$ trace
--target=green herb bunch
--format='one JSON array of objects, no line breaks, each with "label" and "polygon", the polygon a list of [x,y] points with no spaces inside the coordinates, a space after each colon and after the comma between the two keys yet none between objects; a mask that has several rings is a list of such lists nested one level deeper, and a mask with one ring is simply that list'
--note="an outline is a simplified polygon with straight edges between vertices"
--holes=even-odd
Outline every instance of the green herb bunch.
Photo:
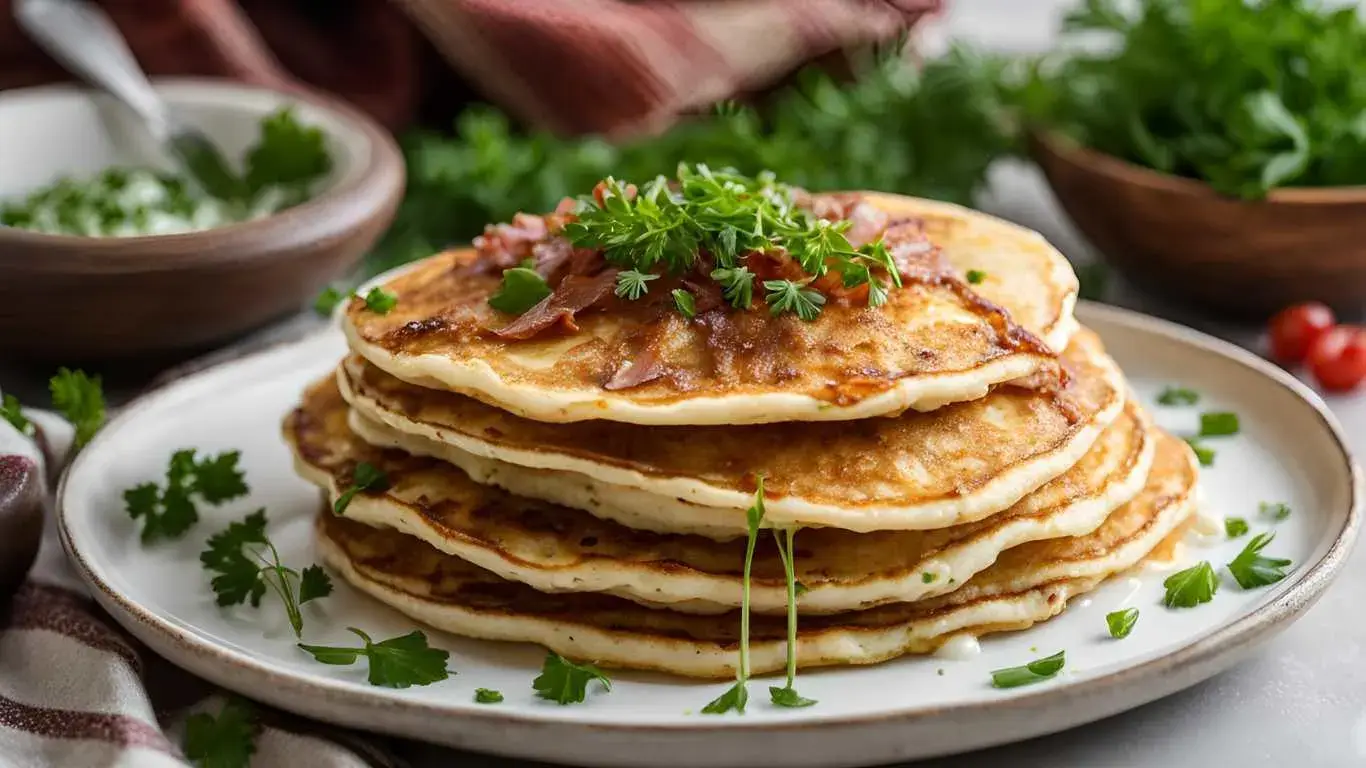
[{"label": "green herb bunch", "polygon": [[754,174],[767,170],[788,183],[812,190],[884,190],[966,203],[984,178],[988,164],[1013,148],[1012,136],[1003,127],[1001,61],[959,49],[917,68],[896,51],[868,57],[856,66],[856,78],[841,83],[824,71],[811,69],[757,110],[729,106],[685,121],[661,135],[615,145],[595,137],[561,139],[545,133],[518,134],[503,114],[490,108],[467,109],[457,120],[454,137],[428,132],[404,137],[409,187],[395,223],[366,263],[371,274],[426,255],[450,244],[470,241],[488,222],[507,221],[518,211],[549,211],[563,198],[582,193],[604,177],[647,179],[672,171],[682,161]]},{"label": "green herb bunch", "polygon": [[1026,118],[1042,126],[1064,132],[1084,145],[1160,171],[1200,179],[1226,194],[1255,200],[1280,186],[1333,186],[1366,182],[1366,86],[1360,75],[1366,68],[1366,29],[1352,3],[1335,8],[1310,0],[1142,0],[1136,4],[1109,0],[1088,0],[1065,18],[1063,32],[1085,45],[1036,62],[1032,75],[1017,94]]}]

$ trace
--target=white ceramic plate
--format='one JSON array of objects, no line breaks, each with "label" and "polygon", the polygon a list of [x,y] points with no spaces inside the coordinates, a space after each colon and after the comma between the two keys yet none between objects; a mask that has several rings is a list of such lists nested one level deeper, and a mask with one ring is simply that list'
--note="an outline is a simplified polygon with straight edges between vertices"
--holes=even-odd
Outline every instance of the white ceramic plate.
[{"label": "white ceramic plate", "polygon": [[[278,424],[307,383],[330,370],[345,348],[335,330],[193,375],[131,403],[80,455],[60,490],[60,513],[65,544],[100,603],[155,652],[217,684],[287,710],[338,723],[501,754],[594,766],[847,766],[876,764],[966,750],[1057,731],[1129,709],[1194,684],[1227,668],[1310,606],[1339,570],[1357,532],[1362,483],[1333,420],[1312,393],[1274,367],[1232,346],[1177,326],[1116,309],[1085,305],[1079,318],[1101,334],[1146,404],[1167,384],[1190,385],[1205,396],[1198,408],[1151,408],[1161,424],[1177,432],[1193,432],[1201,409],[1233,410],[1242,416],[1242,435],[1209,441],[1219,454],[1203,477],[1209,513],[1248,518],[1255,532],[1274,527],[1278,537],[1265,554],[1292,558],[1293,572],[1275,586],[1244,592],[1226,575],[1214,602],[1194,609],[1170,610],[1159,605],[1165,573],[1141,569],[1074,603],[1061,617],[1028,631],[987,638],[980,655],[966,660],[911,658],[868,668],[822,670],[800,676],[798,690],[820,703],[806,710],[782,710],[767,704],[764,679],[753,683],[746,716],[695,714],[726,686],[641,674],[617,674],[611,694],[596,693],[583,705],[561,706],[534,698],[531,684],[544,654],[535,647],[471,641],[428,633],[451,653],[456,676],[435,685],[398,691],[367,686],[363,667],[323,667],[298,649],[272,596],[261,610],[216,608],[197,557],[208,535],[259,506],[269,509],[270,531],[287,563],[311,563],[310,518],[319,508],[318,492],[294,476]],[[252,492],[249,498],[209,512],[199,526],[179,542],[143,548],[120,500],[124,488],[161,477],[171,451],[241,449]],[[305,610],[308,643],[350,643],[349,624],[383,638],[411,630],[414,622],[339,583],[337,593]],[[1067,669],[1054,681],[1005,691],[991,688],[989,672],[1066,649]],[[1120,642],[1107,637],[1104,614],[1125,605],[1141,608],[1134,633]],[[1187,549],[1187,559],[1227,563],[1248,539]],[[1287,501],[1294,514],[1275,525],[1258,519],[1258,501]],[[507,702],[491,706],[471,702],[476,686],[502,690]]]}]

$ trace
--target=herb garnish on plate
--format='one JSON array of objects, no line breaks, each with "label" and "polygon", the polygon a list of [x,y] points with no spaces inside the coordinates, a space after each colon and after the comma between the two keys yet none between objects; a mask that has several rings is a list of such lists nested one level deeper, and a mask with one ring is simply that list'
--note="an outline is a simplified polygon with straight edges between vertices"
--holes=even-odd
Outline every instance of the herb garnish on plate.
[{"label": "herb garnish on plate", "polygon": [[1219,586],[1218,577],[1208,561],[1203,561],[1186,569],[1173,573],[1164,580],[1163,585],[1166,590],[1162,603],[1168,607],[1191,607],[1211,601]]},{"label": "herb garnish on plate", "polygon": [[377,467],[367,462],[359,462],[354,468],[352,478],[352,484],[343,490],[333,504],[333,513],[339,515],[343,515],[346,509],[357,494],[368,491],[383,491],[389,487],[389,481],[384,472]]},{"label": "herb garnish on plate", "polygon": [[195,498],[216,506],[247,494],[248,488],[238,464],[240,451],[226,451],[201,460],[196,458],[196,449],[183,449],[174,453],[169,460],[164,488],[150,481],[126,490],[122,495],[130,517],[143,522],[141,537],[144,545],[160,539],[171,539],[181,536],[200,520]]},{"label": "herb garnish on plate", "polygon": [[368,681],[371,685],[394,688],[407,688],[414,685],[426,685],[446,679],[452,674],[447,667],[449,652],[441,649],[431,648],[424,633],[418,630],[375,643],[365,631],[349,626],[348,630],[363,640],[362,648],[298,644],[299,648],[309,653],[319,662],[332,665],[351,665],[362,657],[368,660]]},{"label": "herb garnish on plate", "polygon": [[604,690],[611,691],[611,679],[594,665],[575,663],[553,652],[548,652],[540,675],[533,680],[533,687],[538,697],[556,702],[562,705],[585,702],[589,684],[595,680],[601,683]]},{"label": "herb garnish on plate", "polygon": [[332,593],[333,585],[327,573],[315,563],[298,572],[283,565],[276,547],[266,535],[267,516],[262,508],[210,537],[200,559],[206,569],[216,574],[211,583],[218,606],[240,605],[247,602],[257,608],[268,587],[280,597],[296,637],[301,636],[303,621],[300,606]]},{"label": "herb garnish on plate", "polygon": [[1039,682],[1053,678],[1065,666],[1065,651],[1060,651],[1053,655],[1020,666],[993,670],[991,673],[993,686],[999,688],[1012,688]]},{"label": "herb garnish on plate", "polygon": [[1120,639],[1127,638],[1139,617],[1139,609],[1131,607],[1106,614],[1107,627],[1112,638]]},{"label": "herb garnish on plate", "polygon": [[1275,583],[1285,578],[1285,568],[1291,565],[1292,561],[1288,559],[1263,557],[1260,552],[1274,540],[1275,533],[1265,532],[1259,534],[1252,539],[1227,567],[1238,583],[1244,589],[1250,589]]}]

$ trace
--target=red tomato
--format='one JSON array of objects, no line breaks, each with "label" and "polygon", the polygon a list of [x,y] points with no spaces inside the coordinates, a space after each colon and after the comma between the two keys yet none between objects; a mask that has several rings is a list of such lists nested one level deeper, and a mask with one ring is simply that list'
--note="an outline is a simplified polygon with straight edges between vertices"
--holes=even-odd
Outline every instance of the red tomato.
[{"label": "red tomato", "polygon": [[1304,359],[1314,341],[1336,325],[1332,310],[1320,302],[1307,302],[1286,308],[1273,317],[1269,324],[1270,345],[1273,357],[1284,363],[1295,363]]},{"label": "red tomato", "polygon": [[1366,379],[1366,328],[1345,325],[1336,327],[1318,337],[1308,352],[1307,360],[1310,370],[1324,390],[1332,392],[1344,392],[1354,388]]}]

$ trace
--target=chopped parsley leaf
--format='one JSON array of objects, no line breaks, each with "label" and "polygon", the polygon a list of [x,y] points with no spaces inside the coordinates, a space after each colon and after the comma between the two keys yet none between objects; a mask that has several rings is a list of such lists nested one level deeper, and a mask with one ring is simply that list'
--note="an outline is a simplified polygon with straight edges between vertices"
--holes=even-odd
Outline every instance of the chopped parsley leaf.
[{"label": "chopped parsley leaf", "polygon": [[380,315],[387,315],[396,305],[398,300],[395,294],[385,291],[381,286],[375,286],[365,295],[364,300],[368,310]]},{"label": "chopped parsley leaf", "polygon": [[1021,666],[999,669],[991,672],[994,687],[1001,688],[1011,688],[1035,683],[1053,678],[1065,666],[1065,651],[1060,651],[1054,655],[1033,661]]},{"label": "chopped parsley leaf", "polygon": [[1258,506],[1259,516],[1278,522],[1286,520],[1291,514],[1291,509],[1287,503],[1277,503],[1261,502]]},{"label": "chopped parsley leaf", "polygon": [[1200,426],[1199,437],[1229,436],[1238,434],[1240,428],[1238,415],[1231,412],[1205,412],[1200,415]]},{"label": "chopped parsley leaf", "polygon": [[152,482],[144,483],[124,491],[123,496],[126,511],[132,519],[142,521],[141,539],[145,545],[160,539],[178,538],[198,522],[199,516],[194,497],[215,506],[247,494],[249,490],[238,464],[240,452],[226,451],[198,461],[195,449],[184,449],[174,453],[169,460],[164,488]]},{"label": "chopped parsley leaf", "polygon": [[533,680],[533,687],[538,697],[556,702],[562,705],[585,702],[588,685],[595,680],[600,682],[605,691],[611,691],[611,679],[594,665],[574,663],[553,652],[548,652],[540,675]]},{"label": "chopped parsley leaf", "polygon": [[348,630],[360,637],[364,644],[361,648],[298,644],[299,648],[309,653],[320,663],[334,665],[351,665],[364,656],[368,661],[368,681],[371,685],[394,688],[407,688],[414,685],[426,685],[446,679],[452,674],[446,667],[450,652],[430,647],[423,632],[415,631],[376,643],[363,630],[348,626]]},{"label": "chopped parsley leaf", "polygon": [[316,313],[321,316],[326,317],[330,316],[338,305],[346,298],[345,294],[334,286],[328,286],[321,291],[314,301],[313,308]]},{"label": "chopped parsley leaf", "polygon": [[34,434],[35,428],[31,421],[23,415],[20,403],[15,396],[7,394],[0,398],[0,416],[26,437]]},{"label": "chopped parsley leaf", "polygon": [[357,494],[367,491],[380,491],[387,490],[389,483],[388,478],[382,470],[367,462],[359,462],[353,470],[352,484],[343,491],[333,503],[333,513],[341,516]]},{"label": "chopped parsley leaf", "polygon": [[927,584],[933,583],[937,579],[936,575],[930,572],[926,571],[921,573],[921,577],[922,583]]},{"label": "chopped parsley leaf", "polygon": [[983,271],[974,269],[967,271],[966,276],[967,282],[974,285],[981,284],[988,275]]},{"label": "chopped parsley leaf", "polygon": [[1248,522],[1245,519],[1237,517],[1227,517],[1224,522],[1226,534],[1227,538],[1236,538],[1246,534],[1249,530]]},{"label": "chopped parsley leaf", "polygon": [[1186,406],[1198,404],[1200,397],[1199,393],[1190,388],[1168,386],[1162,390],[1157,399],[1158,404],[1166,406]]},{"label": "chopped parsley leaf", "polygon": [[193,714],[185,721],[184,746],[185,757],[200,768],[247,768],[256,749],[255,740],[260,728],[255,711],[246,701],[231,697],[224,704],[216,717],[205,712]]},{"label": "chopped parsley leaf", "polygon": [[1264,532],[1254,537],[1227,567],[1238,583],[1244,589],[1250,589],[1275,583],[1285,578],[1285,568],[1292,564],[1290,559],[1262,557],[1261,551],[1274,540],[1274,533]]},{"label": "chopped parsley leaf", "polygon": [[474,701],[481,704],[487,704],[500,703],[504,701],[504,696],[500,691],[483,688],[477,688],[475,692]]},{"label": "chopped parsley leaf", "polygon": [[1163,585],[1166,590],[1162,603],[1168,607],[1191,607],[1211,601],[1218,588],[1218,577],[1208,561],[1202,561],[1196,565],[1172,574],[1164,580]]},{"label": "chopped parsley leaf", "polygon": [[1112,637],[1118,639],[1126,638],[1132,630],[1139,616],[1139,609],[1130,608],[1112,612],[1106,615],[1106,620],[1109,632]]},{"label": "chopped parsley leaf", "polygon": [[64,367],[49,381],[49,388],[54,406],[75,429],[74,448],[79,449],[89,442],[105,421],[105,401],[99,376],[91,377],[79,370],[73,371]]},{"label": "chopped parsley leaf", "polygon": [[1200,466],[1205,467],[1213,466],[1215,459],[1215,451],[1197,440],[1196,438],[1186,438],[1185,440],[1196,456]]}]

